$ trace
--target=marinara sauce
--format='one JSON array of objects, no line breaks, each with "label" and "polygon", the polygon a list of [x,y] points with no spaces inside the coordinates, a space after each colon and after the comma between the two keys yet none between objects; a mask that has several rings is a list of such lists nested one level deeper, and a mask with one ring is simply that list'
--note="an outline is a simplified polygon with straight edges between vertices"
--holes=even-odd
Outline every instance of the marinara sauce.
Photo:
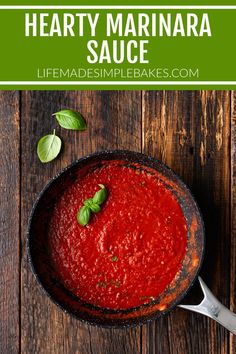
[{"label": "marinara sauce", "polygon": [[[138,306],[153,300],[164,291],[179,271],[186,251],[187,237],[187,225],[181,208],[175,196],[162,180],[158,172],[138,165],[129,165],[123,161],[116,160],[103,162],[96,168],[92,168],[83,176],[78,176],[58,198],[53,210],[49,228],[49,241],[52,263],[65,287],[85,302],[100,307],[112,309],[125,309]],[[83,205],[83,201],[93,196],[100,188],[97,184],[104,184],[108,192],[108,197],[100,212],[93,215],[88,225],[84,226],[79,225],[76,216],[79,208]]]}]

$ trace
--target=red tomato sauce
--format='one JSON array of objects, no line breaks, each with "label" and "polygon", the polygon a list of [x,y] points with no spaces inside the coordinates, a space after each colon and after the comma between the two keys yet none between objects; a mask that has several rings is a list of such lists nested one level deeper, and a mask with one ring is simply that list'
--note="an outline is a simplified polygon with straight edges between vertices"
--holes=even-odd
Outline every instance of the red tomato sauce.
[{"label": "red tomato sauce", "polygon": [[[100,307],[114,309],[125,309],[138,306],[152,301],[162,293],[174,278],[180,269],[186,252],[187,236],[187,225],[181,208],[173,193],[165,185],[160,178],[160,174],[153,169],[151,173],[139,166],[134,167],[126,165],[124,161],[110,161],[104,163],[95,169],[91,168],[83,177],[79,177],[62,193],[55,205],[49,227],[49,244],[53,265],[65,287],[85,302]],[[100,188],[97,184],[104,184],[108,191],[108,197],[99,213],[93,215],[87,226],[80,226],[77,221],[76,215],[84,200],[93,196]]]}]

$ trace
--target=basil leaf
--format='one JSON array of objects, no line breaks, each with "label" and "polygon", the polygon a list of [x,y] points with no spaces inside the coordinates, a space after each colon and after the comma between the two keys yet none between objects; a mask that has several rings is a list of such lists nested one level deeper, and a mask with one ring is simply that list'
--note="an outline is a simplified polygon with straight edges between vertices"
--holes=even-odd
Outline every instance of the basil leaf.
[{"label": "basil leaf", "polygon": [[40,139],[37,145],[37,154],[39,158],[42,163],[46,163],[51,161],[57,157],[61,149],[61,139],[57,136],[55,135],[55,131],[54,129],[53,133],[45,136]]},{"label": "basil leaf", "polygon": [[89,207],[85,206],[83,206],[83,208],[82,206],[77,214],[77,220],[79,224],[83,226],[87,225],[91,217],[91,212]]},{"label": "basil leaf", "polygon": [[111,259],[112,262],[117,262],[118,261],[118,257],[116,256],[112,256]]},{"label": "basil leaf", "polygon": [[84,201],[84,205],[90,208],[91,204],[93,204],[93,200],[94,199],[90,198]]},{"label": "basil leaf", "polygon": [[54,115],[55,115],[58,122],[60,126],[66,129],[77,130],[85,130],[87,127],[86,123],[84,119],[81,114],[72,110],[66,109],[67,110],[62,110],[53,114]]},{"label": "basil leaf", "polygon": [[90,220],[92,213],[97,213],[101,211],[101,209],[100,205],[106,200],[107,196],[107,191],[104,185],[103,184],[99,184],[99,185],[101,189],[97,192],[95,194],[93,198],[89,198],[85,200],[84,200],[83,204],[85,204],[80,209],[77,214],[77,220],[79,224],[83,226],[87,225]]},{"label": "basil leaf", "polygon": [[97,192],[96,192],[93,198],[93,203],[96,204],[101,205],[106,200],[107,196],[107,191],[104,185],[98,185],[102,188]]},{"label": "basil leaf", "polygon": [[91,205],[90,203],[90,209],[93,211],[91,212],[98,213],[101,209],[101,208],[98,204],[92,203]]},{"label": "basil leaf", "polygon": [[96,213],[100,211],[101,209],[99,205],[94,203],[93,200],[93,198],[90,198],[84,201],[84,205],[90,208],[92,212]]}]

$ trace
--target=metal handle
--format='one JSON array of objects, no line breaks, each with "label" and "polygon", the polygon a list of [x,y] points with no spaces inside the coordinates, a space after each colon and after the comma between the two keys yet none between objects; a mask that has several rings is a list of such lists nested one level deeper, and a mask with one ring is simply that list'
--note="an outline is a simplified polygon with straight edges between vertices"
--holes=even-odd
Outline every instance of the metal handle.
[{"label": "metal handle", "polygon": [[218,301],[216,297],[212,293],[200,277],[198,277],[199,282],[204,295],[202,302],[198,305],[178,305],[178,307],[199,313],[203,314],[213,319],[219,323],[235,335],[236,335],[236,314],[235,314]]}]

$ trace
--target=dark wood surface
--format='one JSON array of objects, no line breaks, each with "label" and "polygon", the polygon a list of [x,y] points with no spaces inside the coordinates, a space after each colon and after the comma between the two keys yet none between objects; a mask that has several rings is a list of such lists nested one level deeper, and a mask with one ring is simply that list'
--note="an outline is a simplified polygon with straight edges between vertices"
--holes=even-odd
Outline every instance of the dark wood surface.
[{"label": "dark wood surface", "polygon": [[[199,354],[217,353],[224,354],[232,354],[236,352],[236,339],[213,321],[200,315],[177,309],[167,316],[141,327],[119,330],[102,329],[83,324],[62,313],[40,290],[29,268],[25,246],[27,224],[30,210],[37,195],[47,181],[64,167],[79,157],[98,150],[119,148],[140,151],[158,158],[173,168],[191,188],[201,208],[206,226],[206,254],[201,275],[221,302],[236,312],[236,107],[236,93],[228,91],[43,91],[6,92],[0,91],[0,185],[1,189],[0,242],[0,353],[47,354],[142,354]],[[36,155],[37,140],[43,135],[51,132],[55,127],[63,142],[63,150],[59,158],[48,164],[41,164]],[[87,120],[88,128],[85,132],[64,131],[56,123],[50,114],[67,107],[80,111]],[[198,288],[194,286],[187,300],[194,301],[198,299]]]}]

